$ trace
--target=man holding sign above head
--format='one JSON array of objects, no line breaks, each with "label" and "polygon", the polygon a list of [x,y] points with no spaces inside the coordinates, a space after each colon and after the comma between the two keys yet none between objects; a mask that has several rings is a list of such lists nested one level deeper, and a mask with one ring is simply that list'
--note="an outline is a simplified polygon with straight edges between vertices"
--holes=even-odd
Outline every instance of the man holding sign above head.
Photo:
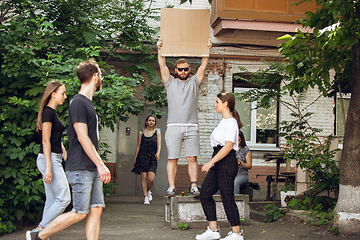
[{"label": "man holding sign above head", "polygon": [[[177,164],[181,151],[182,142],[184,142],[186,158],[188,163],[188,171],[191,182],[190,192],[193,197],[199,197],[200,193],[197,187],[198,168],[197,157],[199,154],[199,132],[197,112],[198,108],[198,94],[201,82],[203,81],[209,57],[202,57],[200,65],[195,75],[190,77],[191,70],[189,60],[182,58],[176,61],[175,66],[175,76],[170,75],[169,69],[166,65],[165,56],[160,55],[163,44],[162,38],[157,42],[158,50],[158,59],[161,76],[167,92],[168,110],[167,131],[166,129],[165,137],[168,153],[167,173],[168,177],[169,187],[167,191],[167,196],[171,197],[175,195],[175,178],[177,170]],[[211,48],[211,43],[209,39],[205,44],[207,48]]]}]

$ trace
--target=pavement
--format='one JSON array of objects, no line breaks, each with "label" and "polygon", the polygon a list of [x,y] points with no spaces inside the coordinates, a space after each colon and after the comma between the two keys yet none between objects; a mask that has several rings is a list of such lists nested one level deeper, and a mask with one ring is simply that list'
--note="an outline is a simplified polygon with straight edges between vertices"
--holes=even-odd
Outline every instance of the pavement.
[{"label": "pavement", "polygon": [[[195,239],[196,234],[200,234],[206,229],[195,229],[181,230],[166,228],[164,222],[164,197],[155,196],[150,205],[143,205],[143,197],[139,196],[120,196],[114,195],[106,199],[106,206],[103,212],[102,217],[100,237],[101,240],[121,240],[125,239],[148,240],[173,239],[171,240],[186,239]],[[240,227],[244,232],[244,240],[257,240],[261,239],[268,240],[305,240],[338,240],[344,238],[352,240],[355,239],[359,240],[360,236],[339,237],[327,232],[326,229],[315,228],[298,221],[291,221],[284,218],[272,223],[264,223],[253,219],[248,225]],[[85,220],[84,220],[52,236],[51,240],[75,239],[78,240],[86,239],[85,232]],[[0,240],[24,240],[26,231],[35,227],[36,225],[25,228],[19,229],[16,232],[0,237]],[[225,237],[230,229],[230,227],[220,229],[221,236]],[[266,196],[259,196],[262,198]]]}]

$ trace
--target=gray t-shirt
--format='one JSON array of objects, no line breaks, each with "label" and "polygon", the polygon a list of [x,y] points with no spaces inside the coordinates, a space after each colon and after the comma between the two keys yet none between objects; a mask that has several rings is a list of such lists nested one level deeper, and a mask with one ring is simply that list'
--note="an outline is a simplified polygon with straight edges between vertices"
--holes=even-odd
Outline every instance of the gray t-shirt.
[{"label": "gray t-shirt", "polygon": [[177,79],[170,75],[168,81],[164,84],[167,91],[168,111],[168,117],[167,124],[197,124],[198,122],[197,112],[198,106],[198,95],[200,87],[200,83],[195,75],[185,81],[181,81]]}]

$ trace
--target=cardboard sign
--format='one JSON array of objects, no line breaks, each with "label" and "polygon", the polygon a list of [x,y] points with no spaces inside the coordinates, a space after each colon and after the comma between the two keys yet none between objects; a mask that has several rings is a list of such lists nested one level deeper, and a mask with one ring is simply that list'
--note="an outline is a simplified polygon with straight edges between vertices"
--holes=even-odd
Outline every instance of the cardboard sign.
[{"label": "cardboard sign", "polygon": [[202,57],[209,57],[209,49],[206,45],[210,37],[210,9],[185,9],[163,8],[161,10],[160,35],[163,42],[163,45],[160,52],[161,56],[170,56],[179,57],[183,56]]}]

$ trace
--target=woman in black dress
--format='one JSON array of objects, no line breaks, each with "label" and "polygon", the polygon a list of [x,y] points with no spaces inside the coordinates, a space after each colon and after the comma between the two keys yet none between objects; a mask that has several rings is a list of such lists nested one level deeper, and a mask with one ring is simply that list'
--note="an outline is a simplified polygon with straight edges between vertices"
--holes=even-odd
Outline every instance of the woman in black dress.
[{"label": "woman in black dress", "polygon": [[138,137],[138,142],[136,152],[135,154],[134,167],[132,170],[135,174],[141,174],[141,184],[144,196],[144,204],[149,204],[152,199],[152,194],[150,190],[153,185],[157,167],[157,162],[159,159],[161,147],[161,136],[160,132],[156,130],[156,117],[150,114],[146,119],[143,130],[139,132]]}]

